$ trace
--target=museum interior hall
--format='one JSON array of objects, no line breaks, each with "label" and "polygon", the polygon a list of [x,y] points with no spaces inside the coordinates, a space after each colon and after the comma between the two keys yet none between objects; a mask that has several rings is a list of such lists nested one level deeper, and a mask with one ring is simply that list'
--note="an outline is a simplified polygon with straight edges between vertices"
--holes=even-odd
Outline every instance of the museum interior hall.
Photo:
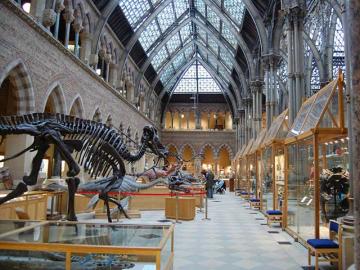
[{"label": "museum interior hall", "polygon": [[0,269],[57,270],[109,269],[158,270],[360,270],[360,0],[0,0]]}]

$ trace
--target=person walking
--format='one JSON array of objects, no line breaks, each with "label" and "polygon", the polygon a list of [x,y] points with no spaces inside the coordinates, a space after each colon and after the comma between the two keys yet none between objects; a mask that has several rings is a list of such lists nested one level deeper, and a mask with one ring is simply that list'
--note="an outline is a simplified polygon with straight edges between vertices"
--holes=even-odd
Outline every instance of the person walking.
[{"label": "person walking", "polygon": [[204,170],[202,170],[202,174],[203,174],[206,180],[206,184],[207,196],[209,198],[213,198],[213,193],[214,177],[215,177],[212,171],[209,169],[208,171]]}]

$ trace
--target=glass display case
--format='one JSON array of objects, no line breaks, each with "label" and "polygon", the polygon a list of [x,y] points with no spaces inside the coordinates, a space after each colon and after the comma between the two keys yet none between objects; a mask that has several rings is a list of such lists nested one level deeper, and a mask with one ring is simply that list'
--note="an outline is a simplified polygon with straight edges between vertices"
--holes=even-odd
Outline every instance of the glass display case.
[{"label": "glass display case", "polygon": [[261,198],[261,187],[260,180],[262,172],[261,159],[261,149],[262,143],[266,135],[266,129],[262,129],[264,130],[261,130],[256,139],[252,145],[249,152],[247,156],[247,158],[249,162],[249,173],[248,171],[249,178],[248,178],[250,182],[249,184],[251,193],[255,194],[257,199]]},{"label": "glass display case", "polygon": [[262,211],[265,212],[268,210],[282,210],[280,206],[283,199],[285,186],[285,167],[284,144],[284,140],[289,131],[288,122],[288,110],[285,110],[273,121],[263,141],[262,148],[262,173],[261,177],[262,195]]},{"label": "glass display case", "polygon": [[165,270],[172,269],[174,252],[173,248],[174,230],[174,225],[135,225],[68,222],[26,222],[1,220],[0,225],[0,265],[6,269],[67,269],[104,269]]},{"label": "glass display case", "polygon": [[343,77],[341,73],[338,79],[331,82],[317,93],[304,102],[285,140],[286,149],[285,153],[287,162],[287,168],[285,176],[286,185],[285,216],[285,223],[289,232],[303,241],[310,238],[328,237],[328,223],[330,219],[336,219],[347,214],[349,207],[348,147],[347,130],[345,126],[345,119],[343,89]]},{"label": "glass display case", "polygon": [[246,191],[247,189],[247,185],[246,187],[247,182],[246,171],[246,156],[244,156],[244,153],[248,145],[246,144],[245,146],[244,144],[239,154],[239,160],[238,158],[239,168],[239,178],[238,176],[239,183],[239,187],[242,191]]},{"label": "glass display case", "polygon": [[254,177],[254,173],[253,168],[254,170],[254,164],[255,160],[251,160],[248,158],[248,154],[253,144],[254,140],[250,139],[246,146],[241,154],[240,160],[241,174],[241,189],[242,189],[248,193],[249,196],[251,192],[252,193],[251,189],[250,180]]}]

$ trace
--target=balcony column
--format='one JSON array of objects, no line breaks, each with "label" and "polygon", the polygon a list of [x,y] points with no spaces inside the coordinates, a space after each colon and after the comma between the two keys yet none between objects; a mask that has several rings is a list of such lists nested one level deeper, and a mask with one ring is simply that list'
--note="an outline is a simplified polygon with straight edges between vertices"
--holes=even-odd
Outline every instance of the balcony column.
[{"label": "balcony column", "polygon": [[74,10],[72,8],[66,7],[64,14],[64,19],[66,23],[65,35],[65,39],[64,44],[65,48],[68,48],[70,35],[70,30],[71,24],[74,20]]},{"label": "balcony column", "polygon": [[[58,39],[58,34],[59,30],[60,20],[61,13],[65,8],[64,3],[63,5],[63,0],[57,0],[55,4],[54,11],[55,9],[56,14],[56,18],[54,34],[54,38],[57,39]],[[48,29],[50,30],[50,26]]]},{"label": "balcony column", "polygon": [[172,112],[170,112],[171,118],[171,129],[174,129],[174,113]]},{"label": "balcony column", "polygon": [[190,113],[188,110],[186,113],[186,119],[187,129],[190,129],[189,125],[190,117]]},{"label": "balcony column", "polygon": [[110,53],[106,53],[104,57],[105,65],[106,65],[106,69],[105,78],[104,78],[106,82],[109,82],[109,74],[110,64],[112,57],[112,56]]},{"label": "balcony column", "polygon": [[80,15],[78,10],[76,10],[75,13],[75,19],[73,25],[73,26],[75,33],[75,40],[74,55],[77,57],[79,57],[79,34],[82,29],[83,29],[82,22],[81,13]]},{"label": "balcony column", "polygon": [[209,130],[210,129],[210,125],[211,113],[208,113],[207,116],[207,129]]},{"label": "balcony column", "polygon": [[31,0],[31,4],[30,13],[35,19],[38,23],[41,23],[42,21],[43,13],[45,9],[46,4],[46,0]]}]

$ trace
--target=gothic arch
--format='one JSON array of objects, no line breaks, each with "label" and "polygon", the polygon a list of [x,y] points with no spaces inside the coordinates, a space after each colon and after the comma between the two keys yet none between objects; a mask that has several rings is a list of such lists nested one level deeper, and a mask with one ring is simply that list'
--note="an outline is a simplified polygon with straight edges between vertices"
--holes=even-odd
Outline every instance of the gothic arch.
[{"label": "gothic arch", "polygon": [[210,147],[212,149],[213,157],[215,158],[217,157],[217,153],[215,148],[212,144],[208,143],[205,143],[205,144],[201,146],[199,153],[200,155],[204,155],[204,150],[205,152],[206,147]]},{"label": "gothic arch", "polygon": [[72,115],[82,118],[84,118],[85,113],[84,112],[84,108],[81,96],[79,95],[80,94],[76,95],[72,102],[70,107],[69,114]]},{"label": "gothic arch", "polygon": [[54,113],[64,113],[64,115],[67,111],[66,101],[65,98],[61,84],[57,81],[54,81],[48,88],[47,92],[45,96],[45,101],[43,105],[42,111],[44,111],[48,110],[47,106],[51,106],[51,111],[52,109]]},{"label": "gothic arch", "polygon": [[166,148],[169,149],[171,147],[175,148],[176,152],[179,153],[179,150],[177,146],[173,143],[170,143],[166,145]]},{"label": "gothic arch", "polygon": [[16,87],[14,94],[16,100],[17,110],[17,114],[20,115],[33,112],[35,111],[35,105],[33,85],[27,69],[22,60],[17,59],[7,64],[4,69],[0,69],[0,85],[2,85],[3,81],[8,78],[13,82]]},{"label": "gothic arch", "polygon": [[186,143],[182,145],[179,150],[179,153],[182,157],[183,155],[183,153],[186,147],[188,147],[192,150],[192,154],[193,158],[196,154],[196,152],[194,146],[188,143]]},{"label": "gothic arch", "polygon": [[226,144],[222,144],[219,146],[216,154],[217,154],[218,157],[219,155],[219,154],[221,150],[221,149],[225,148],[228,152],[231,160],[232,160],[234,156],[232,148],[227,144],[225,143]]},{"label": "gothic arch", "polygon": [[91,118],[93,121],[101,123],[102,121],[102,117],[100,109],[97,107],[93,113],[92,116],[92,118]]}]

